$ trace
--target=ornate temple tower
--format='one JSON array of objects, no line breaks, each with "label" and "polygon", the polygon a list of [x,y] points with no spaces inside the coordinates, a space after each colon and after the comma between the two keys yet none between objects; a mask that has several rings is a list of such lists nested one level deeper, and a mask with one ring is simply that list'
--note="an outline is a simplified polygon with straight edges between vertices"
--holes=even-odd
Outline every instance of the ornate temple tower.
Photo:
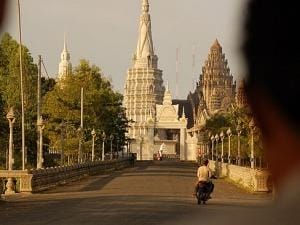
[{"label": "ornate temple tower", "polygon": [[231,104],[235,102],[235,93],[236,85],[233,81],[233,76],[231,75],[227,60],[222,52],[222,48],[217,39],[212,46],[209,53],[208,58],[205,62],[205,64],[202,69],[202,73],[200,76],[200,80],[198,86],[203,94],[203,97],[207,108],[210,114],[214,113],[221,110],[225,110],[232,105]]},{"label": "ornate temple tower", "polygon": [[248,106],[247,97],[245,91],[245,81],[243,80],[241,80],[238,86],[238,88],[236,96],[236,104],[238,108],[243,108]]},{"label": "ornate temple tower", "polygon": [[64,46],[63,50],[61,54],[61,61],[59,65],[59,69],[58,78],[60,80],[64,78],[66,76],[71,74],[72,72],[72,65],[70,61],[70,53],[68,51],[66,42],[66,38],[64,35]]},{"label": "ornate temple tower", "polygon": [[142,5],[142,13],[140,17],[139,34],[137,48],[132,61],[132,66],[128,71],[124,91],[124,100],[123,104],[126,109],[127,118],[134,121],[131,125],[129,132],[129,136],[132,138],[136,138],[146,134],[147,132],[147,120],[150,115],[156,115],[156,104],[162,104],[165,89],[163,85],[162,74],[162,70],[158,69],[158,58],[155,54],[153,45],[151,27],[151,18],[149,12],[149,4],[148,0],[143,0]]}]

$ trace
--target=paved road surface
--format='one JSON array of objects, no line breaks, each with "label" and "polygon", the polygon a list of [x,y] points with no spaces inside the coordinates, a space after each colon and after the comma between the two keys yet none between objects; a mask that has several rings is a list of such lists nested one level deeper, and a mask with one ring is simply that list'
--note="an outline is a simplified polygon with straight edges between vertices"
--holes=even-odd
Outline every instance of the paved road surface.
[{"label": "paved road surface", "polygon": [[237,213],[240,211],[251,211],[258,207],[262,207],[268,197],[267,195],[256,195],[248,193],[221,179],[214,181],[216,187],[212,198],[206,206],[200,206],[196,204],[196,200],[192,196],[194,185],[196,169],[195,165],[190,163],[160,162],[145,162],[138,164],[136,168],[132,168],[109,175],[94,176],[65,186],[58,187],[53,190],[39,194],[29,195],[21,195],[17,197],[10,198],[5,202],[0,203],[0,224],[13,225],[39,225],[37,224],[58,225],[96,224],[107,225],[113,224],[140,225],[170,223],[177,221],[183,218],[191,218],[191,215],[199,214],[216,216],[219,213]]}]

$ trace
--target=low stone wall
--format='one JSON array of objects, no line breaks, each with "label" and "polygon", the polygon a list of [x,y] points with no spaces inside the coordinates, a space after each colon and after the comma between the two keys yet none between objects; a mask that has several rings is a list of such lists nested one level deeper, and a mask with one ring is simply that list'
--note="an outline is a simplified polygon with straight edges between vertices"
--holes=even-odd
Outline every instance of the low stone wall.
[{"label": "low stone wall", "polygon": [[23,171],[14,171],[0,170],[0,178],[12,178],[20,180],[20,192],[37,192],[49,189],[58,185],[64,184],[81,179],[83,177],[91,175],[103,174],[111,172],[116,170],[120,170],[132,165],[130,159],[122,159],[124,160],[104,161],[106,162],[99,161],[80,164],[69,166],[49,168],[35,170]]},{"label": "low stone wall", "polygon": [[266,192],[271,191],[268,185],[268,181],[270,177],[270,173],[268,171],[264,170],[259,170],[238,166],[214,161],[210,161],[209,165],[212,171],[214,171],[216,176],[221,177],[227,177],[237,183],[253,191],[258,192]]}]

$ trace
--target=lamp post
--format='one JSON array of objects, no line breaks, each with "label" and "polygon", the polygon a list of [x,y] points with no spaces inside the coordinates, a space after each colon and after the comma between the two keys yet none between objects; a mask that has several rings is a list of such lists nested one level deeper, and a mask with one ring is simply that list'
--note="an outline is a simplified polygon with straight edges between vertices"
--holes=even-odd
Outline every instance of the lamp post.
[{"label": "lamp post", "polygon": [[[8,169],[9,171],[13,170],[14,159],[13,158],[13,125],[15,122],[15,118],[13,109],[12,106],[7,114],[6,118],[8,119],[9,123],[10,134],[9,137],[9,147],[8,164]],[[13,194],[15,193],[14,189],[14,185],[13,178],[8,178],[8,180],[6,186],[7,190],[6,190],[5,194]]]},{"label": "lamp post", "polygon": [[237,127],[236,128],[237,133],[238,137],[238,164],[240,167],[241,161],[240,146],[240,136],[242,132],[242,128],[240,124],[240,122],[239,122]]},{"label": "lamp post", "polygon": [[254,119],[252,118],[249,124],[249,127],[251,131],[251,160],[250,158],[251,162],[251,168],[254,169],[255,167],[254,158],[255,160],[254,147],[254,136],[255,126]]},{"label": "lamp post", "polygon": [[116,140],[117,148],[117,158],[119,158],[119,140],[120,140],[118,136],[117,136]]},{"label": "lamp post", "polygon": [[229,127],[227,131],[228,139],[228,164],[232,163],[231,162],[231,140],[232,132],[230,128]]},{"label": "lamp post", "polygon": [[223,130],[220,134],[220,138],[222,143],[221,156],[221,162],[224,163],[224,140],[225,136]]},{"label": "lamp post", "polygon": [[61,129],[61,166],[65,165],[64,164],[64,146],[65,130],[66,126],[64,121],[63,119],[60,125]]},{"label": "lamp post", "polygon": [[208,158],[209,152],[209,134],[206,133],[205,136],[205,153]]},{"label": "lamp post", "polygon": [[24,96],[24,88],[23,79],[24,81],[23,72],[23,67],[22,40],[22,35],[21,16],[21,11],[20,0],[18,0],[18,18],[19,36],[19,53],[20,71],[20,86],[21,104],[21,118],[22,122],[21,126],[22,130],[22,170],[25,170],[25,162],[26,164],[25,155],[26,155],[25,152],[26,151],[25,144],[25,115]]},{"label": "lamp post", "polygon": [[104,161],[105,155],[105,147],[106,135],[104,131],[102,133],[102,142],[103,140],[102,145],[102,161]]},{"label": "lamp post", "polygon": [[110,160],[114,159],[113,158],[113,147],[112,143],[114,138],[114,136],[112,133],[110,136]]},{"label": "lamp post", "polygon": [[95,141],[96,133],[94,128],[91,132],[92,138],[92,163],[94,161],[95,155]]},{"label": "lamp post", "polygon": [[218,146],[219,136],[217,133],[215,136],[216,145],[215,146],[216,157],[216,161],[219,161],[219,157]]},{"label": "lamp post", "polygon": [[214,161],[214,142],[215,138],[213,134],[211,137],[212,147],[212,161]]},{"label": "lamp post", "polygon": [[39,137],[40,135],[39,142],[40,142],[39,145],[37,164],[37,169],[41,169],[43,166],[43,160],[44,162],[43,155],[43,130],[45,126],[44,123],[42,116],[40,116],[39,121],[38,119],[37,125],[39,129],[39,134],[40,132]]},{"label": "lamp post", "polygon": [[83,130],[82,127],[79,127],[77,130],[77,132],[79,140],[78,156],[78,163],[81,163],[82,161],[82,141],[83,137],[82,137],[83,135],[82,134]]}]

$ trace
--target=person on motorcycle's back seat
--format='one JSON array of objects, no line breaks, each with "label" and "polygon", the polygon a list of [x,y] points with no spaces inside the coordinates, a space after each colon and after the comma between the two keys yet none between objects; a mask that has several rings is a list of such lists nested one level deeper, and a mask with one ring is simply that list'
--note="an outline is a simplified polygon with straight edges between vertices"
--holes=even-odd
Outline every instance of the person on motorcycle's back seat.
[{"label": "person on motorcycle's back seat", "polygon": [[203,159],[202,164],[203,165],[199,167],[197,173],[197,182],[195,187],[195,191],[194,195],[196,195],[197,192],[199,187],[199,183],[204,183],[209,191],[211,193],[212,193],[214,188],[214,184],[210,181],[211,176],[212,178],[212,173],[208,166],[209,160],[207,159]]}]

